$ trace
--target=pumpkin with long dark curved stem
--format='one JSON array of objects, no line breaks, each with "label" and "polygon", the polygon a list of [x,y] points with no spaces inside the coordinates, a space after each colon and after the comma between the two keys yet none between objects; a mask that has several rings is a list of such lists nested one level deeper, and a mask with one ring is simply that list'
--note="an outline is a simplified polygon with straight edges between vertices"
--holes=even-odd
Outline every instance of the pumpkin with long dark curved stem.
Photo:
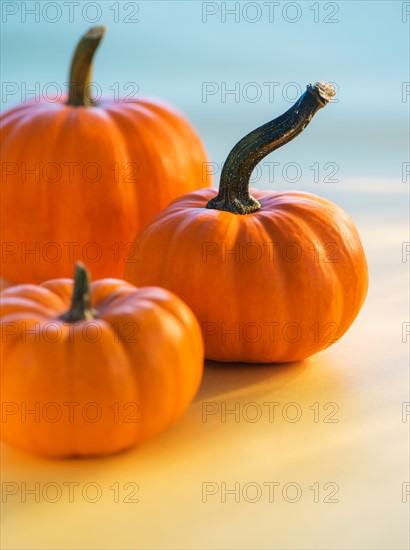
[{"label": "pumpkin with long dark curved stem", "polygon": [[39,285],[17,285],[2,292],[0,305],[1,361],[2,440],[10,445],[35,453],[52,457],[91,456],[110,454],[140,443],[160,432],[181,416],[195,395],[202,377],[203,363],[203,346],[200,327],[190,309],[177,297],[168,291],[155,287],[138,289],[126,282],[115,279],[103,279],[90,284],[87,271],[79,264],[74,279],[54,279]]},{"label": "pumpkin with long dark curved stem", "polygon": [[94,27],[83,36],[74,54],[71,67],[68,98],[59,100],[48,98],[24,103],[7,111],[2,117],[0,134],[2,146],[1,216],[2,276],[14,283],[43,281],[50,278],[71,276],[76,261],[81,260],[92,269],[95,277],[121,277],[124,269],[123,262],[136,260],[131,241],[137,231],[178,196],[208,184],[202,172],[206,157],[201,141],[186,119],[172,107],[152,98],[118,99],[96,101],[90,98],[92,59],[105,31],[104,27]]},{"label": "pumpkin with long dark curved stem", "polygon": [[325,83],[317,83],[309,87],[294,106],[281,116],[250,133],[233,148],[223,167],[219,190],[205,189],[191,193],[177,199],[154,219],[135,239],[139,263],[126,265],[125,278],[138,285],[156,284],[172,290],[189,305],[201,323],[207,358],[222,361],[265,362],[284,362],[300,360],[324,349],[340,339],[356,317],[365,299],[368,285],[367,263],[357,230],[347,213],[330,201],[306,192],[278,192],[249,190],[249,181],[252,171],[264,156],[296,137],[308,124],[316,112],[330,101],[335,93],[333,87]]}]

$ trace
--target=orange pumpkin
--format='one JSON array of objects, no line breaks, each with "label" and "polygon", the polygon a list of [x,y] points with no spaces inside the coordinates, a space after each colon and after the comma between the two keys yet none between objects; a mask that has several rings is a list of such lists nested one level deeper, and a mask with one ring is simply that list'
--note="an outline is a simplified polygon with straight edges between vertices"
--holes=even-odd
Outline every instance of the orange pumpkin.
[{"label": "orange pumpkin", "polygon": [[94,27],[83,36],[73,57],[68,98],[53,102],[52,98],[21,104],[5,113],[2,118],[0,135],[2,144],[1,221],[2,275],[14,283],[27,282],[38,283],[50,278],[71,276],[76,259],[92,267],[95,278],[123,276],[123,260],[132,261],[135,257],[132,241],[136,232],[177,196],[210,184],[201,174],[206,157],[201,141],[188,122],[179,112],[160,101],[148,98],[102,100],[96,104],[90,98],[91,66],[94,53],[104,33],[104,27]]},{"label": "orange pumpkin", "polygon": [[189,305],[201,323],[207,358],[222,361],[261,362],[285,362],[303,359],[329,346],[344,334],[358,313],[364,301],[368,285],[367,264],[358,233],[350,217],[338,206],[323,198],[304,192],[249,191],[249,179],[254,168],[264,156],[292,139],[304,129],[316,112],[330,101],[335,92],[333,87],[324,83],[312,84],[292,108],[283,115],[250,133],[233,148],[223,167],[219,191],[204,189],[179,198],[160,214],[136,237],[139,264],[126,264],[125,279],[139,285],[156,284],[173,291]]},{"label": "orange pumpkin", "polygon": [[181,416],[195,395],[201,379],[203,367],[203,344],[199,325],[189,308],[177,297],[164,289],[153,287],[139,289],[121,280],[105,279],[89,284],[86,270],[79,264],[76,271],[75,283],[70,279],[54,279],[39,285],[17,285],[2,292],[0,314],[2,337],[1,377],[2,387],[2,441],[21,449],[52,457],[103,455],[123,450],[157,434]]}]

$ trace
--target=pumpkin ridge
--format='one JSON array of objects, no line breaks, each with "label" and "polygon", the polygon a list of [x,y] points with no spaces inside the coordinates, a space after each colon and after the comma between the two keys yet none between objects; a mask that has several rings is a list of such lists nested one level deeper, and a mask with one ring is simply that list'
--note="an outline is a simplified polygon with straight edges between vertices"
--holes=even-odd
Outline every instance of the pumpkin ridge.
[{"label": "pumpkin ridge", "polygon": [[[152,194],[156,193],[159,182],[167,187],[162,191],[166,195],[170,195],[172,191],[172,187],[166,175],[167,170],[163,162],[162,156],[158,154],[157,144],[164,129],[160,118],[141,105],[132,103],[127,105],[127,109],[132,108],[135,113],[135,118],[127,118],[124,112],[118,109],[107,109],[118,128],[122,128],[122,132],[126,133],[127,126],[139,138],[127,144],[127,152],[130,159],[137,159],[138,177],[137,189],[136,193],[144,196],[144,200],[138,201],[138,220],[144,225],[148,217],[152,217],[152,213],[146,214],[149,209],[149,203],[148,194],[150,190]],[[149,166],[151,166],[151,171],[149,182],[141,178],[146,178],[149,171]],[[134,149],[138,144],[138,150]],[[155,168],[151,165],[155,162]],[[143,193],[137,192],[143,189]],[[161,197],[157,197],[162,202]],[[143,127],[144,131],[140,131]]]},{"label": "pumpkin ridge", "polygon": [[20,298],[20,293],[24,291],[24,300],[32,302],[36,302],[41,299],[42,301],[47,300],[47,304],[44,305],[52,310],[59,311],[60,307],[65,307],[65,303],[57,294],[45,287],[33,285],[34,284],[22,284],[20,285],[12,286],[0,293],[0,298],[3,302],[9,298],[18,299]]},{"label": "pumpkin ridge", "polygon": [[[183,395],[187,391],[186,387],[183,393],[180,388],[175,379],[174,384],[175,391],[174,396],[174,401],[171,414],[170,415],[170,423],[177,419],[181,416],[181,407],[179,403]],[[178,317],[177,313],[164,302],[155,302],[160,308],[174,319],[178,323],[182,335],[185,339],[187,325],[184,318]],[[191,338],[187,340],[190,352],[197,351],[193,344],[193,339]],[[179,378],[183,383],[184,377],[182,376],[181,365],[179,361],[175,361],[175,368],[181,370]],[[201,381],[202,374],[196,384],[196,388],[193,390],[195,395]],[[190,321],[194,320],[198,327],[198,333],[200,333],[200,328],[199,324],[194,316],[192,316]]]},{"label": "pumpkin ridge", "polygon": [[10,297],[5,300],[3,298],[0,308],[2,318],[8,315],[8,312],[11,311],[16,312],[16,308],[20,313],[30,314],[34,314],[39,315],[46,318],[51,317],[56,318],[60,312],[55,308],[40,304],[33,299],[26,299],[19,297]]}]

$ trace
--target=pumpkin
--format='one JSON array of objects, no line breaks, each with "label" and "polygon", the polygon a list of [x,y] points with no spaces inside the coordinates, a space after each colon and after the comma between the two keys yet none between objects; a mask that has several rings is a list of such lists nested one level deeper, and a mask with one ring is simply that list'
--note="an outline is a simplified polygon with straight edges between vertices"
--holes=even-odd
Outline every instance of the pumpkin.
[{"label": "pumpkin", "polygon": [[104,27],[94,27],[83,36],[74,54],[71,67],[68,98],[46,98],[21,104],[7,111],[2,117],[0,134],[2,146],[1,221],[2,275],[14,283],[38,283],[55,277],[70,277],[77,259],[92,269],[95,278],[122,277],[124,260],[135,261],[132,241],[136,232],[176,197],[185,193],[209,184],[202,172],[206,157],[201,141],[186,119],[175,109],[158,100],[150,98],[120,99],[93,101],[89,96],[92,89],[91,73],[93,56],[104,34]]},{"label": "pumpkin", "polygon": [[287,362],[301,360],[326,348],[340,339],[352,323],[364,302],[368,285],[367,263],[357,230],[348,214],[330,201],[306,192],[296,191],[281,192],[249,190],[249,180],[253,169],[264,156],[293,139],[305,128],[317,111],[331,100],[335,92],[331,85],[321,82],[309,86],[293,107],[280,117],[258,128],[242,139],[232,150],[223,166],[219,190],[205,189],[190,193],[177,199],[151,222],[136,238],[135,246],[138,251],[139,264],[126,264],[125,279],[138,285],[157,284],[178,294],[191,308],[201,323],[207,358],[220,361],[256,362]]},{"label": "pumpkin", "polygon": [[15,447],[49,457],[93,456],[110,454],[138,444],[160,432],[179,418],[195,395],[201,379],[203,367],[203,344],[199,324],[188,307],[177,297],[168,291],[156,287],[138,288],[118,279],[103,279],[89,284],[87,270],[78,264],[74,282],[70,279],[54,279],[39,285],[26,284],[12,287],[2,292],[0,316],[2,336],[1,380],[2,384],[2,440]]}]

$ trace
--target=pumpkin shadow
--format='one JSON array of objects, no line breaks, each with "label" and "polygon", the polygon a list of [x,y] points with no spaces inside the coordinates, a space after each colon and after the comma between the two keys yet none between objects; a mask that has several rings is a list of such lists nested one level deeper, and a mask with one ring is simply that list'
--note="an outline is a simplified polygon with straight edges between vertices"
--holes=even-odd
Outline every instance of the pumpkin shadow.
[{"label": "pumpkin shadow", "polygon": [[[165,449],[172,453],[175,446],[175,437],[182,442],[186,439],[187,428],[191,433],[198,433],[197,427],[198,419],[193,409],[188,410],[182,419],[158,436],[137,447],[102,457],[68,457],[59,459],[37,456],[1,443],[1,455],[3,462],[9,464],[10,474],[13,479],[28,482],[49,482],[51,474],[54,481],[63,481],[88,482],[96,476],[105,474],[113,465],[129,463],[148,456],[152,463],[159,465]],[[278,391],[299,377],[303,377],[310,366],[310,359],[296,362],[264,364],[238,363],[226,363],[206,360],[202,383],[192,404],[199,404],[204,401],[221,398],[230,394],[239,394],[258,387],[270,392],[273,387]]]},{"label": "pumpkin shadow", "polygon": [[238,391],[247,388],[265,383],[269,385],[273,384],[279,388],[291,374],[295,376],[299,376],[308,368],[309,360],[307,360],[284,363],[257,364],[245,363],[227,363],[208,360],[205,361],[204,373],[201,385],[193,402],[206,400]]}]

